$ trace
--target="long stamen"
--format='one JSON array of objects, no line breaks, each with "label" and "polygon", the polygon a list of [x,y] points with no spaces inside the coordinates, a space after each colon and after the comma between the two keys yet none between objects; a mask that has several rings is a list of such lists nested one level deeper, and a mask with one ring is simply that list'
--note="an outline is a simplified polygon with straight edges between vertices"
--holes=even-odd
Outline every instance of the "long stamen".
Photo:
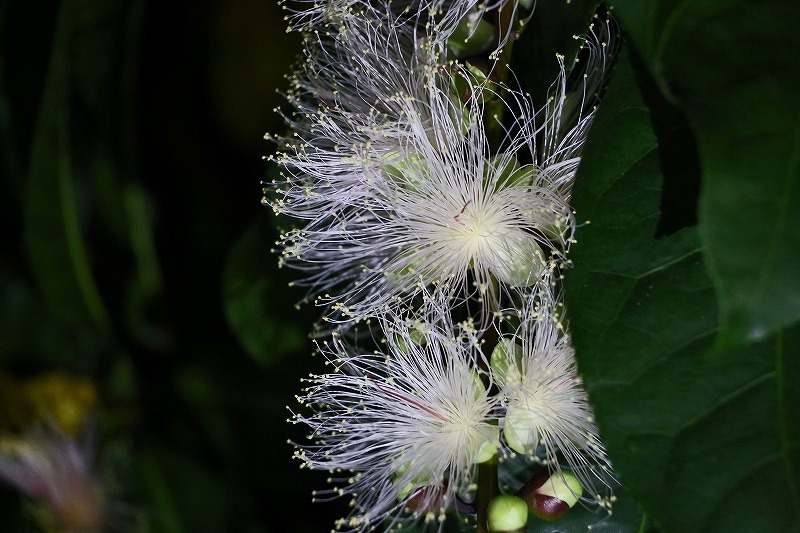
[{"label": "long stamen", "polygon": [[382,392],[389,395],[402,400],[422,410],[440,420],[444,422],[449,422],[449,419],[438,413],[432,409],[405,395],[400,393],[383,387],[376,384],[376,388]]}]

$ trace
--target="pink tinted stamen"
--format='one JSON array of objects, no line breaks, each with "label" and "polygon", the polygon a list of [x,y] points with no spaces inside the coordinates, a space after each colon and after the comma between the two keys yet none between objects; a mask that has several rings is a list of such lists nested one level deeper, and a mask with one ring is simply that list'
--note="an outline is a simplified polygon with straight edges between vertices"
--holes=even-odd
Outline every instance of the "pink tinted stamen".
[{"label": "pink tinted stamen", "polygon": [[402,400],[418,408],[444,422],[448,422],[448,419],[435,411],[423,405],[419,402],[405,395],[385,388],[379,385],[375,385],[377,389],[391,396]]}]

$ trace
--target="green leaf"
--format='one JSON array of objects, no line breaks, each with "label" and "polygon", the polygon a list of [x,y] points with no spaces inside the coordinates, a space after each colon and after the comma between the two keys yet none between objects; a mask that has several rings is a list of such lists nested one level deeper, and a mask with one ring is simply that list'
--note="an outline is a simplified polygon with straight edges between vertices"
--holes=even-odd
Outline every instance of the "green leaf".
[{"label": "green leaf", "polygon": [[[51,70],[39,122],[37,126],[30,159],[29,176],[25,193],[25,240],[34,274],[44,295],[60,314],[78,323],[91,323],[103,330],[107,325],[108,317],[93,276],[79,215],[79,193],[76,189],[69,146],[67,117],[61,110],[65,106],[64,95],[59,93],[68,82],[66,75],[55,65]],[[56,56],[54,64],[60,60]]]},{"label": "green leaf", "polygon": [[274,300],[288,297],[277,282],[269,277],[269,273],[275,270],[276,257],[268,248],[275,239],[266,219],[263,215],[252,225],[230,250],[223,274],[223,292],[226,319],[241,344],[254,360],[265,366],[272,365],[288,352],[300,350],[304,345],[306,337],[297,323],[275,315]]},{"label": "green leaf", "polygon": [[[123,1],[74,0],[63,3],[59,12],[55,38],[31,150],[25,196],[25,241],[34,274],[45,297],[58,313],[77,324],[92,323],[99,331],[108,329],[109,318],[95,281],[88,246],[85,240],[91,202],[89,183],[93,174],[101,174],[106,181],[115,172],[107,154],[109,100],[104,98],[114,80],[116,30],[112,23],[124,20],[125,14]],[[91,124],[83,122],[89,114],[99,121]],[[88,140],[81,137],[88,133],[82,129],[90,130]]]},{"label": "green leaf", "polygon": [[686,228],[659,238],[655,237],[660,215],[662,168],[648,108],[641,95],[626,55],[621,56],[587,143],[572,196],[578,219],[592,222],[580,227],[571,254],[575,267],[566,274],[565,289],[576,356],[595,411],[602,436],[622,482],[658,528],[667,531],[785,531],[800,527],[798,481],[800,463],[799,426],[800,395],[794,379],[800,366],[800,331],[795,329],[773,335],[769,340],[720,354],[711,351],[717,329],[718,307],[712,279],[708,276],[697,228]]},{"label": "green leaf", "polygon": [[756,3],[743,0],[704,0],[695,2],[622,0],[615,3],[616,11],[662,90],[687,115],[697,141],[703,175],[699,232],[720,305],[720,328],[716,346],[721,349],[768,338],[773,332],[800,321],[800,210],[795,208],[800,204],[800,99],[796,98],[800,80],[800,42],[785,37],[796,33],[796,21],[800,19],[800,3],[777,0]]}]

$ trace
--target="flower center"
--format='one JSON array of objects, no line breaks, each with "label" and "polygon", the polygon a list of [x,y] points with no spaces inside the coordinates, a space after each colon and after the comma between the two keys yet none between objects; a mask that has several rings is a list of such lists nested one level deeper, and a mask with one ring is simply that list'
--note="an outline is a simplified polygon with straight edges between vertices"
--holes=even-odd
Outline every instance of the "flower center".
[{"label": "flower center", "polygon": [[496,212],[492,213],[487,209],[476,208],[472,209],[469,203],[454,218],[455,224],[451,225],[453,236],[458,243],[464,247],[470,258],[485,259],[487,254],[491,254],[492,249],[503,244],[503,229]]}]

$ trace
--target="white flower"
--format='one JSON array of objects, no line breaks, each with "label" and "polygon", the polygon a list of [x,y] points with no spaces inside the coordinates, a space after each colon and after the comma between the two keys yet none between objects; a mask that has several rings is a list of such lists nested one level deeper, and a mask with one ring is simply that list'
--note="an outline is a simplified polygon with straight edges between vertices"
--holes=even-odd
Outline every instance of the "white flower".
[{"label": "white flower", "polygon": [[[307,467],[338,473],[351,470],[352,476],[330,480],[342,485],[331,490],[318,492],[319,496],[352,496],[353,513],[338,524],[341,529],[363,531],[387,519],[393,524],[408,519],[443,520],[445,509],[456,504],[456,494],[466,495],[474,476],[475,464],[493,457],[499,443],[499,431],[494,418],[495,403],[475,370],[478,351],[474,344],[453,337],[454,332],[446,320],[437,324],[411,323],[404,320],[383,323],[388,328],[386,353],[354,353],[336,339],[322,345],[322,350],[336,369],[332,374],[313,376],[300,401],[314,412],[309,416],[295,415],[294,422],[310,426],[313,444],[301,447],[296,454]],[[402,512],[407,507],[411,508],[410,516]]]},{"label": "white flower", "polygon": [[564,464],[577,476],[583,486],[598,503],[605,500],[596,487],[611,481],[611,465],[599,437],[592,410],[578,374],[573,351],[561,321],[562,315],[556,311],[558,305],[547,292],[543,292],[537,297],[530,297],[522,314],[522,322],[515,336],[503,338],[492,355],[491,366],[506,410],[503,422],[503,433],[506,444],[515,452],[526,455],[547,466],[550,471],[559,472]]},{"label": "white flower", "polygon": [[[350,135],[333,136],[328,130],[325,137],[332,147],[316,141],[303,143],[277,157],[289,174],[285,183],[277,184],[276,211],[307,222],[305,226],[282,235],[283,263],[314,273],[306,281],[320,304],[336,308],[344,319],[360,319],[416,297],[423,288],[434,286],[460,300],[489,293],[493,300],[486,308],[500,309],[496,287],[522,287],[536,284],[546,272],[562,262],[572,234],[573,220],[568,206],[569,192],[584,138],[580,132],[571,130],[565,135],[559,131],[560,105],[546,108],[552,115],[537,117],[526,97],[510,92],[509,103],[521,111],[507,130],[499,154],[490,155],[490,140],[482,121],[486,108],[476,94],[485,88],[472,87],[467,103],[456,100],[450,87],[453,73],[429,72],[409,72],[409,77],[424,77],[416,94],[398,93],[388,99],[397,105],[399,117],[376,126],[353,126]],[[565,143],[546,137],[551,132],[560,134]],[[540,150],[536,138],[543,133],[545,146]],[[319,121],[324,122],[327,111],[321,110]]]},{"label": "white flower", "polygon": [[[593,112],[594,93],[605,74],[605,46],[589,43],[590,55],[579,65],[586,74],[579,93],[568,98],[563,61],[548,104],[536,113],[528,96],[487,82],[481,73],[446,60],[448,34],[476,2],[409,2],[409,6],[429,8],[441,23],[426,25],[420,11],[397,10],[407,4],[342,1],[315,5],[304,18],[307,52],[302,72],[293,78],[289,101],[295,111],[285,117],[293,135],[277,139],[282,147],[274,159],[283,167],[282,176],[266,191],[276,212],[293,218],[299,225],[281,235],[282,263],[310,274],[301,283],[309,286],[309,297],[328,309],[325,318],[335,322],[353,322],[415,300],[421,290],[433,287],[454,300],[481,300],[484,312],[503,308],[502,296],[510,288],[532,286],[564,262],[574,225],[569,205],[569,193]],[[494,98],[507,117],[493,119],[485,99]],[[494,140],[484,124],[488,121],[503,138]]]}]

